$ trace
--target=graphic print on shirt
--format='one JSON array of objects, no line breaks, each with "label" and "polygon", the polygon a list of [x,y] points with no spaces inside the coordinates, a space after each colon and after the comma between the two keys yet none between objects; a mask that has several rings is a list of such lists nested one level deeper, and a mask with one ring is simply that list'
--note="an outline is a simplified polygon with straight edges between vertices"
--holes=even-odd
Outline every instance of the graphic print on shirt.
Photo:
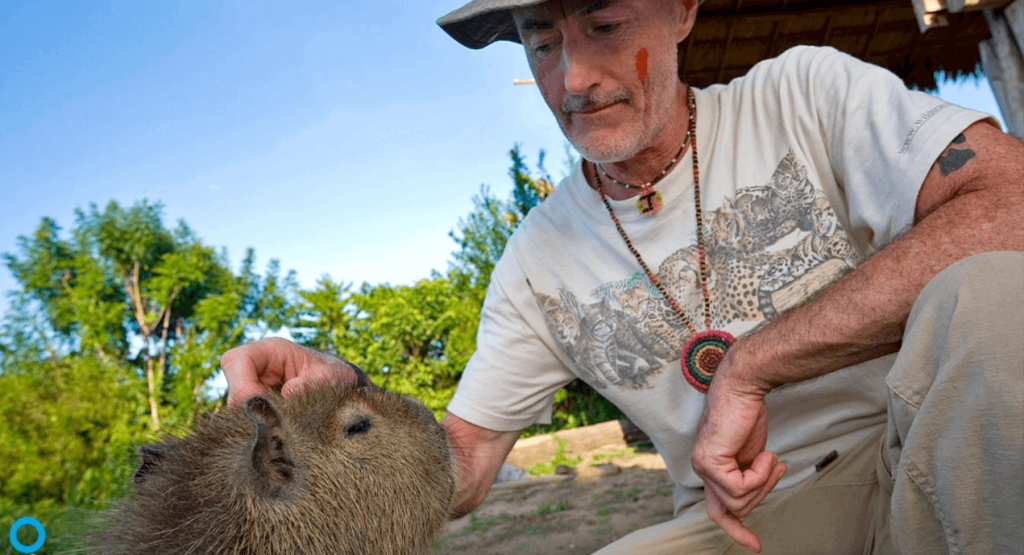
[{"label": "graphic print on shirt", "polygon": [[[737,190],[735,199],[728,199],[717,209],[706,216],[705,240],[712,327],[720,330],[735,322],[759,322],[772,319],[814,295],[855,267],[860,261],[826,196],[808,180],[806,168],[790,152],[782,159],[767,184]],[[555,295],[535,293],[552,337],[561,345],[578,376],[599,389],[612,385],[625,389],[647,389],[669,362],[677,360],[691,332],[644,274],[638,271],[624,279],[607,283],[595,288],[583,302],[571,292],[560,288]],[[662,261],[656,272],[658,278],[699,331],[704,325],[697,245],[693,244],[678,250]]]}]

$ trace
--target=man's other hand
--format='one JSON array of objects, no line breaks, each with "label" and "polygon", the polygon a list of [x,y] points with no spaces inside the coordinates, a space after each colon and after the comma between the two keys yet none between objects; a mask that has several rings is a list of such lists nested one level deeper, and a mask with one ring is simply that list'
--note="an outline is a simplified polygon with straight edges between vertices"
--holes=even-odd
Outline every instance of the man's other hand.
[{"label": "man's other hand", "polygon": [[775,453],[766,451],[768,417],[764,397],[767,391],[758,385],[746,383],[736,376],[731,363],[734,357],[727,355],[716,372],[708,393],[707,404],[700,423],[691,459],[694,470],[705,482],[705,494],[708,516],[736,542],[751,550],[760,553],[762,546],[759,538],[741,522],[741,518],[749,514],[775,486],[786,470],[786,464],[779,461]]}]

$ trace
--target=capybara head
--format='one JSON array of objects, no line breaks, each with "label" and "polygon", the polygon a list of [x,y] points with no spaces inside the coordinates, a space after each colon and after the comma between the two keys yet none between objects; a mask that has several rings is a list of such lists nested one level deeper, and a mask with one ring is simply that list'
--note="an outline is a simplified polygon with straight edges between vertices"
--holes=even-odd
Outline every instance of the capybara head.
[{"label": "capybara head", "polygon": [[326,385],[306,391],[286,400],[275,394],[249,399],[243,407],[215,414],[197,422],[194,432],[184,439],[169,437],[161,444],[143,446],[139,451],[142,461],[134,476],[135,493],[107,514],[105,527],[92,538],[97,551],[106,555],[137,554],[304,555],[409,555],[423,552],[447,519],[455,488],[452,455],[444,432],[428,409],[416,400],[376,388],[363,375],[357,385]]}]

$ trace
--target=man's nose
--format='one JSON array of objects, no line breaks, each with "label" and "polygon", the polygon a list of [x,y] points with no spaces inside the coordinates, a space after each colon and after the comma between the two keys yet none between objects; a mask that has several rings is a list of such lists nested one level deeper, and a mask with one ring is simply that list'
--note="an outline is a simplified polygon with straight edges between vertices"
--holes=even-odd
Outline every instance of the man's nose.
[{"label": "man's nose", "polygon": [[561,54],[561,63],[564,76],[564,87],[569,94],[584,95],[600,81],[595,58],[582,37],[576,36],[571,32],[564,33]]}]

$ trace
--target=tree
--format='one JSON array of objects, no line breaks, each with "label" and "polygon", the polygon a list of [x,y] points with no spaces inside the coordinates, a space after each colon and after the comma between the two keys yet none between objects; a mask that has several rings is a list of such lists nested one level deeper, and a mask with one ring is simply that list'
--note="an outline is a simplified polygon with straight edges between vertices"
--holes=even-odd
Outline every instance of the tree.
[{"label": "tree", "polygon": [[351,286],[334,282],[325,275],[313,290],[299,293],[303,300],[293,335],[297,341],[313,348],[334,352],[363,368],[374,382],[385,389],[418,398],[440,417],[455,391],[458,379],[475,345],[474,337],[479,307],[469,298],[459,293],[448,278],[436,275],[407,286],[377,285],[363,284],[358,292],[352,294]]},{"label": "tree", "polygon": [[[254,272],[255,256],[249,249],[237,276],[228,267],[226,255],[206,246],[182,221],[172,230],[163,225],[160,205],[142,201],[126,209],[112,202],[103,209],[78,210],[74,227],[65,235],[53,219],[44,218],[33,235],[18,238],[18,252],[2,256],[20,286],[0,326],[0,526],[6,531],[16,518],[29,513],[42,520],[55,539],[77,518],[69,506],[102,507],[107,500],[125,492],[134,466],[133,452],[139,443],[156,441],[158,429],[187,434],[197,413],[209,411],[219,402],[204,393],[205,383],[218,368],[220,354],[247,338],[276,328],[292,318],[298,287],[292,272],[282,277],[277,263],[272,261],[263,277]],[[62,544],[48,540],[46,550]]]},{"label": "tree", "polygon": [[[53,220],[46,217],[31,237],[19,237],[19,254],[4,254],[5,263],[21,286],[23,301],[14,308],[15,318],[39,320],[37,341],[52,358],[95,356],[105,364],[133,370],[144,380],[151,430],[159,429],[163,412],[180,422],[186,422],[203,404],[202,387],[216,369],[220,352],[240,343],[248,329],[281,326],[288,318],[297,284],[292,273],[281,279],[277,262],[272,262],[263,280],[253,271],[254,255],[250,249],[238,277],[227,266],[226,255],[204,245],[184,221],[171,231],[162,225],[162,206],[144,200],[126,209],[112,201],[102,212],[93,204],[88,211],[76,210],[76,224],[66,240]],[[23,340],[18,348],[7,348],[5,352],[20,352],[26,347]]]},{"label": "tree", "polygon": [[449,268],[449,276],[458,288],[465,290],[482,306],[490,276],[514,230],[530,211],[555,190],[551,180],[543,166],[544,150],[539,151],[538,160],[539,177],[534,178],[527,168],[519,147],[516,143],[509,152],[512,163],[508,173],[513,182],[512,200],[503,201],[494,196],[486,185],[482,185],[479,194],[473,197],[474,211],[466,218],[458,221],[459,231],[448,234],[460,247],[452,254],[453,260]]}]

